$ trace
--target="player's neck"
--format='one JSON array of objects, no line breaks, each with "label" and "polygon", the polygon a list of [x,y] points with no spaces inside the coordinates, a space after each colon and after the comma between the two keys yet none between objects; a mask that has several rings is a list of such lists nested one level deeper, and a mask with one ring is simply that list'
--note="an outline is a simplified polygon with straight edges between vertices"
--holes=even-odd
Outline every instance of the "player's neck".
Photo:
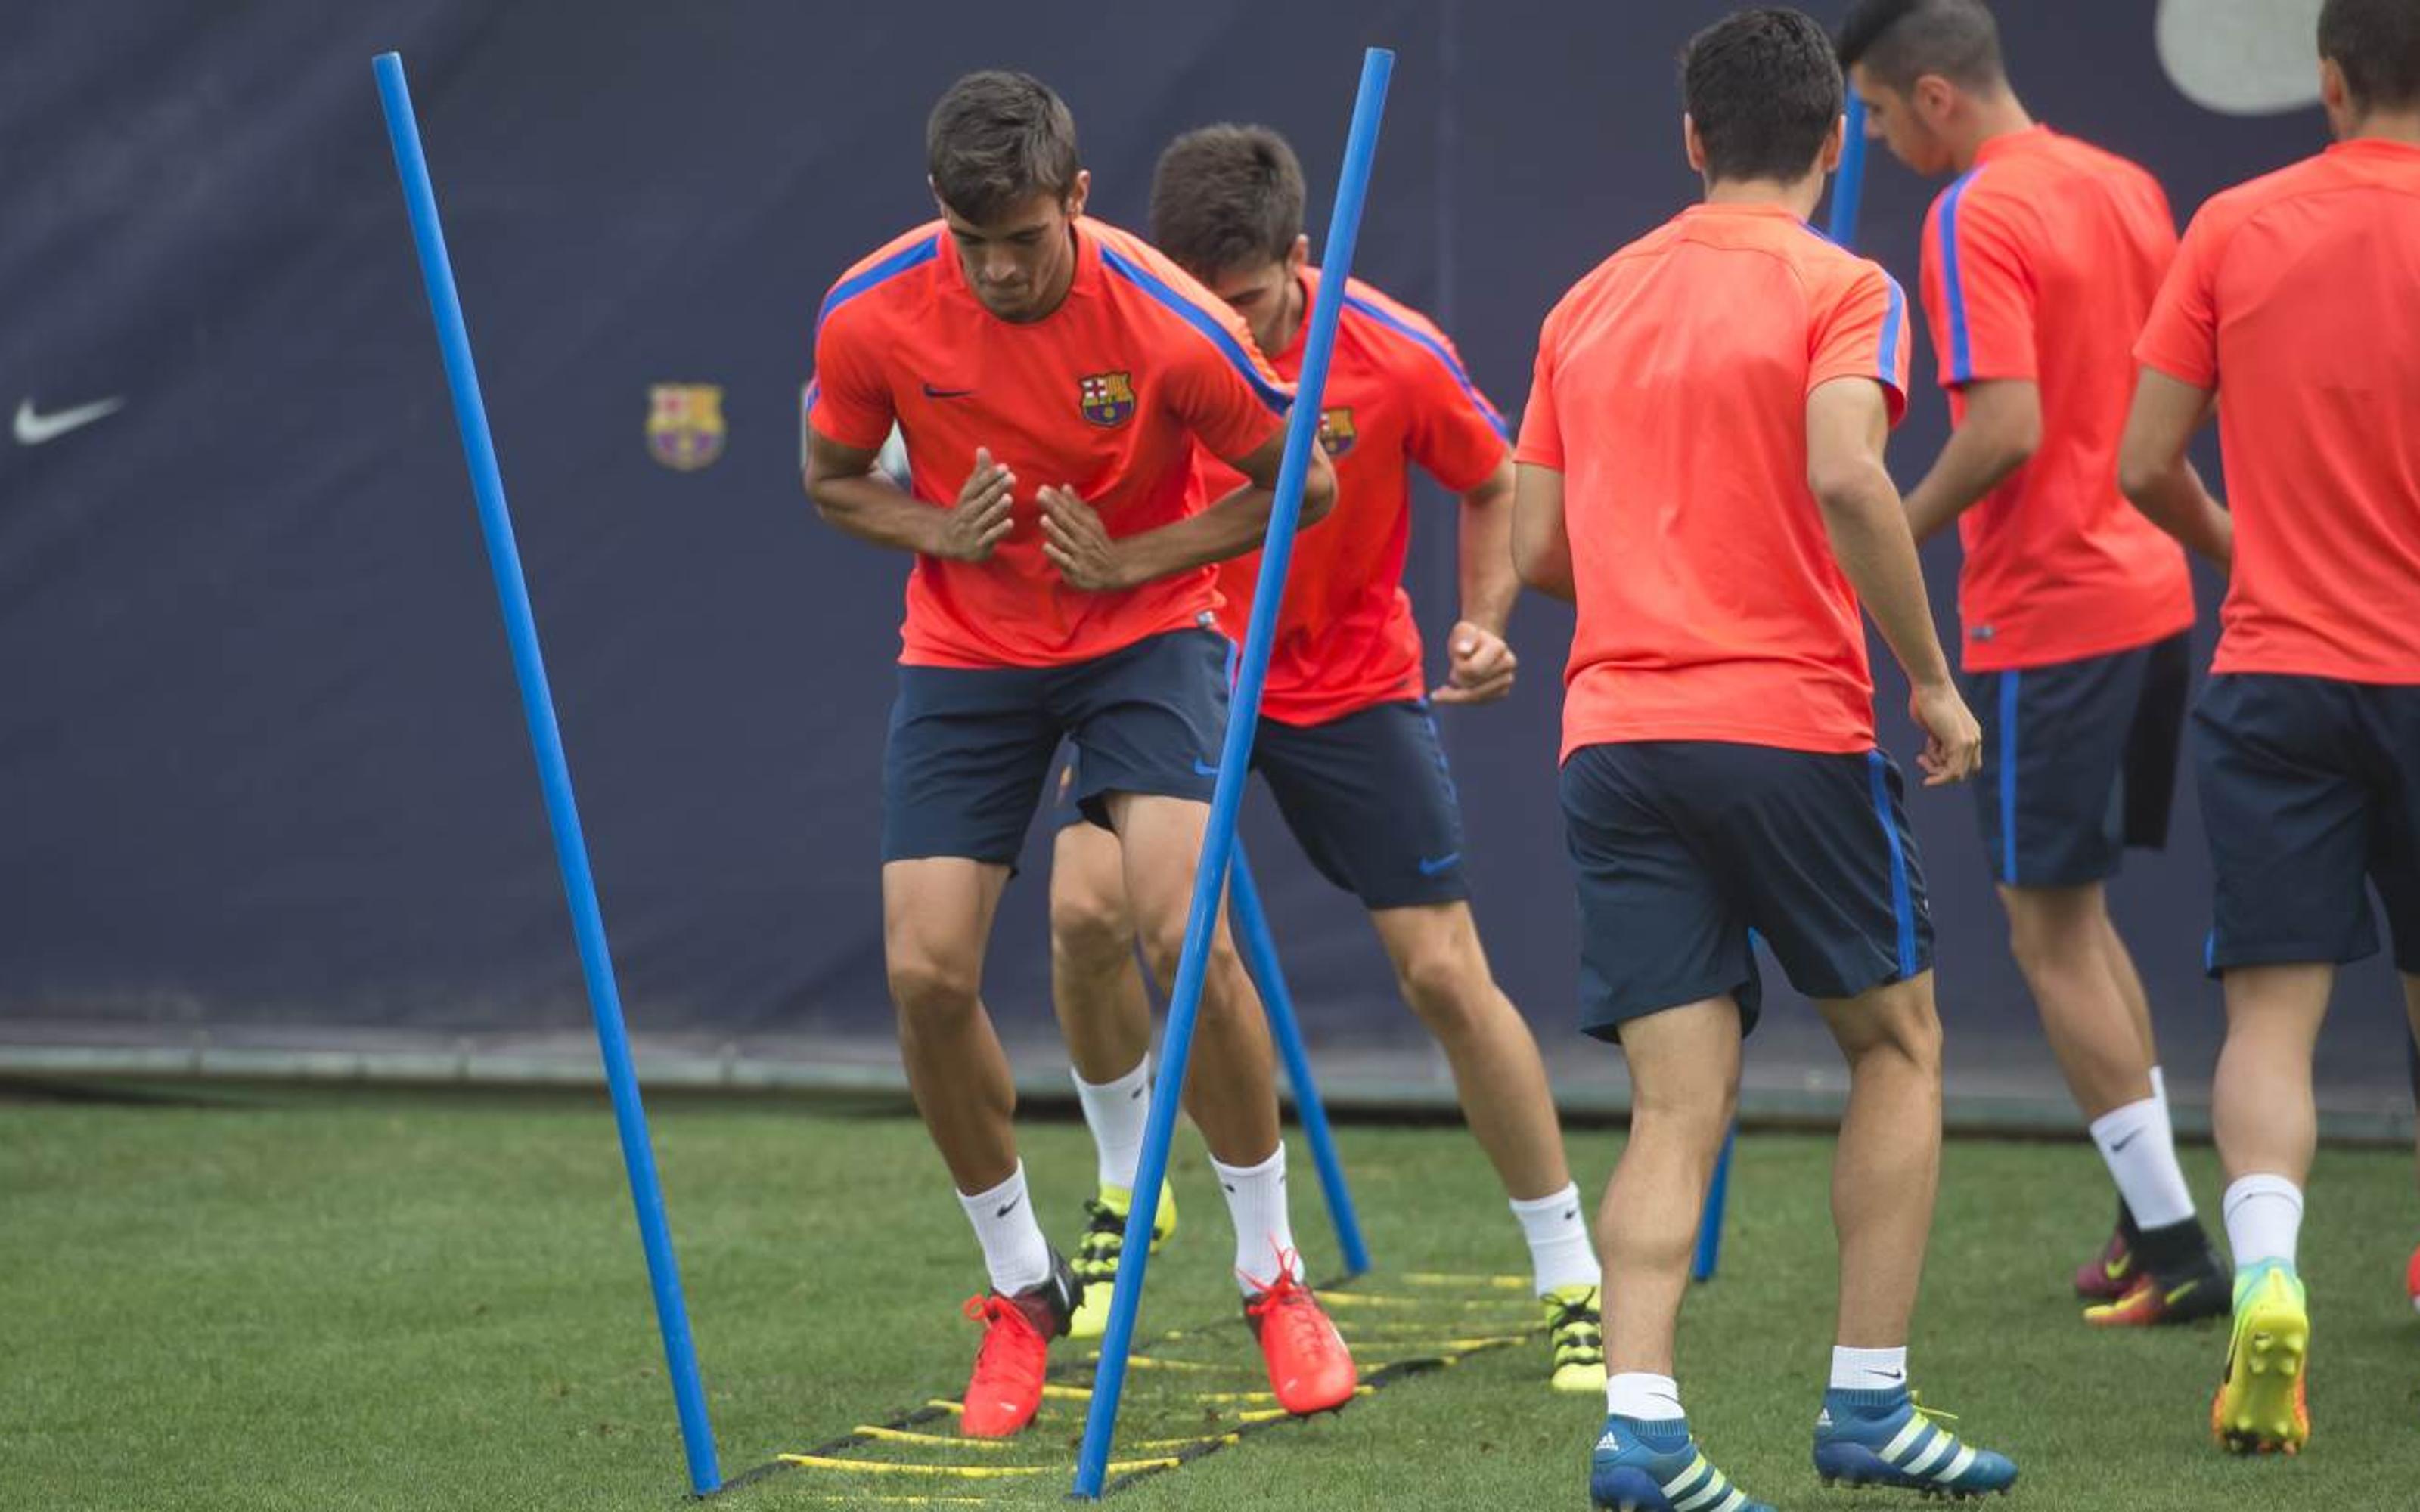
[{"label": "player's neck", "polygon": [[1308,302],[1302,279],[1297,275],[1287,278],[1283,293],[1284,310],[1272,331],[1271,346],[1264,355],[1273,361],[1290,349],[1305,317]]},{"label": "player's neck", "polygon": [[1819,171],[1795,180],[1762,178],[1742,180],[1719,179],[1707,181],[1703,203],[1712,206],[1768,206],[1787,208],[1803,220],[1811,216],[1822,198],[1826,176]]},{"label": "player's neck", "polygon": [[2372,110],[2351,123],[2340,138],[2345,141],[2376,140],[2420,147],[2420,107],[2397,111]]},{"label": "player's neck", "polygon": [[2003,90],[1992,96],[1974,98],[1968,131],[1953,146],[1952,157],[1960,175],[1971,170],[1988,143],[2035,129],[2036,122],[2012,90]]}]

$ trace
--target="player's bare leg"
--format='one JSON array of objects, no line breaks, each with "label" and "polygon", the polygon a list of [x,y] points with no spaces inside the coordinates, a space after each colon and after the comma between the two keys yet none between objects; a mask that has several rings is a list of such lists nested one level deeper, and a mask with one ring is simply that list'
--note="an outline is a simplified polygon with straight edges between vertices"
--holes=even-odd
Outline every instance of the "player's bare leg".
[{"label": "player's bare leg", "polygon": [[[1127,900],[1123,852],[1114,832],[1088,822],[1061,827],[1055,841],[1050,887],[1053,1000],[1059,1024],[1073,1063],[1077,1091],[1095,1147],[1097,1181],[1084,1207],[1085,1227],[1071,1253],[1073,1269],[1086,1288],[1071,1324],[1071,1336],[1086,1340],[1105,1334],[1151,1102],[1151,1006],[1137,956],[1134,915]],[[1172,1186],[1164,1181],[1153,1223],[1154,1254],[1173,1235],[1179,1222]]]},{"label": "player's bare leg", "polygon": [[922,858],[887,863],[883,872],[886,964],[910,1088],[984,1252],[990,1291],[970,1303],[968,1311],[986,1327],[962,1404],[961,1431],[974,1437],[1004,1437],[1023,1430],[1038,1408],[1048,1339],[1065,1331],[1077,1301],[1075,1279],[1045,1241],[1032,1211],[1011,1123],[1016,1099],[1010,1068],[978,994],[985,945],[1009,869],[962,858]]},{"label": "player's bare leg", "polygon": [[978,992],[987,939],[1009,869],[962,858],[942,857],[892,861],[882,868],[886,965],[909,1088],[935,1144],[961,1193],[984,1192],[1009,1178],[1018,1163],[1011,1120],[1016,1100],[1011,1071]]},{"label": "player's bare leg", "polygon": [[1494,979],[1467,902],[1452,902],[1373,911],[1371,917],[1394,967],[1402,995],[1440,1045],[1451,1069],[1465,1119],[1499,1176],[1531,1256],[1533,1283],[1548,1326],[1549,1382],[1556,1390],[1593,1396],[1606,1386],[1600,1267],[1570,1172],[1542,1056],[1528,1026]]},{"label": "player's bare leg", "polygon": [[[1296,1414],[1336,1408],[1350,1398],[1357,1380],[1348,1350],[1302,1280],[1292,1234],[1274,1075],[1274,1055],[1264,1012],[1233,946],[1222,906],[1209,952],[1183,1100],[1209,1148],[1237,1236],[1234,1264],[1279,1403]],[[1113,792],[1108,801],[1122,847],[1127,889],[1140,938],[1155,974],[1175,980],[1209,809],[1207,803]]]},{"label": "player's bare leg", "polygon": [[1513,1199],[1534,1199],[1562,1191],[1572,1180],[1541,1053],[1527,1023],[1493,977],[1467,903],[1451,903],[1373,911],[1371,917],[1393,965],[1404,997],[1441,1047],[1451,1068],[1465,1118]]},{"label": "player's bare leg", "polygon": [[2128,951],[2109,918],[2103,886],[2092,883],[2068,887],[2000,887],[2009,922],[2011,947],[2035,999],[2049,1042],[2122,1198],[2118,1231],[2102,1253],[2076,1273],[2078,1292],[2102,1304],[2086,1310],[2086,1320],[2108,1327],[2187,1322],[2220,1314],[2226,1307],[2225,1272],[2207,1239],[2176,1156],[2173,1125],[2156,1076],[2148,1001]]},{"label": "player's bare leg", "polygon": [[2296,1266],[2304,1186],[2318,1140],[2312,1069],[2316,1041],[2328,1008],[2335,969],[2325,963],[2228,967],[2224,980],[2228,1025],[2213,1087],[2213,1119],[2220,1154],[2228,1180],[2223,1210],[2236,1264],[2231,1336],[2226,1368],[2211,1408],[2211,1431],[2223,1445],[2239,1450],[2297,1450],[2309,1435],[2305,1385],[2310,1328],[2307,1301]]},{"label": "player's bare leg", "polygon": [[1839,1244],[1839,1315],[1831,1375],[1815,1431],[1814,1463],[1823,1480],[1909,1488],[1928,1492],[2005,1490],[2018,1473],[2005,1456],[1961,1443],[1956,1435],[1920,1416],[1910,1382],[1907,1348],[1937,1194],[1941,1141],[1941,1032],[1930,970],[1849,998],[1819,1001],[1818,1006],[1849,1064],[1851,1086],[1835,1160],[1832,1206]]},{"label": "player's bare leg", "polygon": [[1926,972],[1906,980],[1878,987],[1854,998],[1817,1004],[1849,1064],[1850,1088],[1836,1155],[1831,1204],[1841,1254],[1838,1345],[1854,1349],[1898,1349],[1908,1340],[1937,1193],[1941,1137],[1941,1031],[1933,997],[1933,974]]},{"label": "player's bare leg", "polygon": [[2101,884],[2059,887],[2002,887],[1998,889],[2009,919],[2011,950],[2031,991],[2052,1049],[2079,1108],[2089,1119],[2151,1096],[2147,1005],[2137,1019],[2112,962],[2111,942],[2116,941]]},{"label": "player's bare leg", "polygon": [[1151,1005],[1136,955],[1134,917],[1126,897],[1124,858],[1116,834],[1088,822],[1061,828],[1054,846],[1049,897],[1054,1011],[1077,1073],[1086,1083],[1104,1084],[1124,1076],[1140,1065],[1151,1044]]},{"label": "player's bare leg", "polygon": [[1735,1109],[1741,1042],[1740,1011],[1727,995],[1630,1019],[1621,1025],[1621,1042],[1632,1086],[1630,1134],[1598,1213],[1598,1239],[1607,1293],[1606,1360],[1609,1374],[1673,1377],[1675,1335],[1708,1183]]}]

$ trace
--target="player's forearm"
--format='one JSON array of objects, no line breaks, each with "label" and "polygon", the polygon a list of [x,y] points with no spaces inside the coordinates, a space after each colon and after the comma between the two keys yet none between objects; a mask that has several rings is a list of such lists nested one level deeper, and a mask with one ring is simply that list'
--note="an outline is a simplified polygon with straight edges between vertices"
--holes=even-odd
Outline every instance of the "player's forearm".
[{"label": "player's forearm", "polygon": [[[1122,580],[1129,587],[1229,560],[1263,546],[1274,506],[1273,487],[1249,481],[1203,510],[1174,523],[1120,539],[1116,545]],[[1313,447],[1304,483],[1297,529],[1309,529],[1329,514],[1335,500],[1335,477],[1324,453]]]},{"label": "player's forearm", "polygon": [[2224,569],[2231,569],[2233,528],[2231,515],[2211,496],[2188,459],[2179,455],[2163,467],[2126,471],[2120,481],[2132,504],[2150,521],[2187,548]]},{"label": "player's forearm", "polygon": [[1509,461],[1485,482],[1462,496],[1459,527],[1461,618],[1500,636],[1505,632],[1521,586],[1512,552],[1513,471]]},{"label": "player's forearm", "polygon": [[1989,494],[2034,455],[2033,440],[1995,425],[1972,424],[1958,427],[1923,480],[1906,497],[1905,511],[1912,537],[1920,546]]},{"label": "player's forearm", "polygon": [[1919,687],[1944,686],[1950,682],[1950,670],[1935,627],[1915,545],[1894,486],[1877,459],[1817,488],[1834,555],[1911,684]]},{"label": "player's forearm", "polygon": [[937,554],[944,519],[944,511],[907,494],[883,478],[871,474],[853,476],[819,475],[811,471],[806,477],[807,491],[820,517],[845,533],[876,546],[923,554]]},{"label": "player's forearm", "polygon": [[1576,601],[1575,577],[1563,500],[1562,473],[1542,466],[1523,465],[1517,468],[1511,546],[1512,558],[1518,579],[1531,589],[1569,604]]}]

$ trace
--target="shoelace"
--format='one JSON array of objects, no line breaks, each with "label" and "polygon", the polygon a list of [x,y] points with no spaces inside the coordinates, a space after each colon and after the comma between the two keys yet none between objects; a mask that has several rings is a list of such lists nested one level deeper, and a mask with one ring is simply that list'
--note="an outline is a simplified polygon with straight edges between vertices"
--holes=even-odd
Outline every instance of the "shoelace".
[{"label": "shoelace", "polygon": [[1548,1299],[1555,1311],[1548,1327],[1557,1365],[1602,1363],[1604,1357],[1602,1325],[1592,1295],[1586,1299]]},{"label": "shoelace", "polygon": [[1326,1343],[1326,1325],[1311,1292],[1297,1279],[1298,1253],[1280,1248],[1277,1252],[1278,1274],[1274,1282],[1264,1284],[1246,1272],[1237,1272],[1259,1294],[1246,1302],[1246,1314],[1264,1326],[1273,1319],[1288,1332],[1288,1344],[1306,1351],[1314,1350]]},{"label": "shoelace", "polygon": [[[1014,1302],[995,1293],[969,1298],[962,1311],[969,1319],[985,1323],[986,1329],[975,1361],[974,1375],[979,1378],[1001,1372],[1007,1366],[995,1349],[1014,1334],[996,1326],[1012,1319],[1027,1334],[1035,1334],[1032,1321]],[[1023,1369],[1015,1372],[1021,1376],[1033,1373]]]},{"label": "shoelace", "polygon": [[1078,1274],[1087,1280],[1105,1279],[1113,1276],[1122,1255],[1125,1217],[1096,1199],[1088,1199],[1084,1205],[1088,1222],[1073,1268]]},{"label": "shoelace", "polygon": [[[1919,1418],[1931,1423],[1948,1432],[1951,1426],[1960,1421],[1958,1415],[1940,1409],[1926,1406],[1921,1399],[1920,1394],[1911,1390],[1909,1396],[1912,1408]],[[1955,1433],[1951,1432],[1951,1438],[1956,1439]]]}]

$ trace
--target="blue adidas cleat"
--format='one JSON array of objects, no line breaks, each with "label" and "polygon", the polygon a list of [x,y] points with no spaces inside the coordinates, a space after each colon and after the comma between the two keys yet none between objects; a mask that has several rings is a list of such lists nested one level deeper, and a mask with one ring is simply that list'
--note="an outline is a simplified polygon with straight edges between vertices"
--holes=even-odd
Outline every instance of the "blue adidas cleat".
[{"label": "blue adidas cleat", "polygon": [[1769,1505],[1748,1500],[1695,1446],[1684,1417],[1650,1421],[1609,1415],[1593,1455],[1590,1489],[1593,1505],[1602,1512],[1775,1512]]},{"label": "blue adidas cleat", "polygon": [[1950,1415],[1920,1408],[1904,1386],[1881,1390],[1827,1390],[1814,1437],[1813,1464],[1825,1485],[1897,1487],[1960,1499],[2007,1491],[2018,1477],[2017,1466],[2003,1455],[1965,1445],[1942,1424],[1955,1420]]}]

